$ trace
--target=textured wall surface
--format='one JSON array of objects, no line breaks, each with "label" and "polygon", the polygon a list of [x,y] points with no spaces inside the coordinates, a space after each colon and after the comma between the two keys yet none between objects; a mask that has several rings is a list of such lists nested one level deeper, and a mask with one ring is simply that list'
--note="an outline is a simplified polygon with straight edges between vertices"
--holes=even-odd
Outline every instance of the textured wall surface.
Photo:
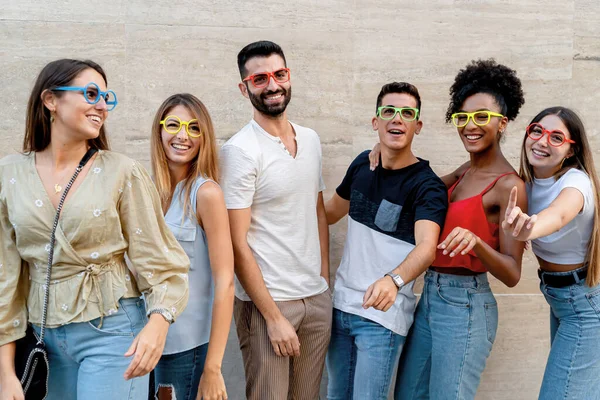
[{"label": "textured wall surface", "polygon": [[[62,57],[89,58],[101,63],[108,73],[109,88],[117,92],[121,104],[109,115],[108,128],[113,148],[147,164],[149,159],[149,129],[155,110],[166,97],[177,92],[192,92],[205,102],[215,122],[218,137],[224,142],[251,118],[251,105],[239,94],[236,54],[249,41],[270,39],[282,45],[292,72],[294,95],[288,112],[293,121],[313,128],[320,134],[323,146],[324,170],[328,199],[355,155],[374,144],[375,136],[369,126],[380,86],[395,79],[413,83],[422,91],[424,128],[413,144],[417,155],[429,159],[437,173],[446,173],[468,159],[454,128],[443,121],[448,101],[448,89],[456,72],[471,59],[493,57],[517,70],[525,86],[526,103],[518,119],[509,125],[503,150],[516,167],[523,131],[529,119],[544,107],[555,105],[571,106],[581,114],[589,132],[596,160],[600,161],[600,0],[425,0],[412,2],[385,0],[298,0],[292,1],[174,0],[163,2],[136,0],[106,0],[101,2],[86,0],[0,0],[0,85],[2,96],[0,111],[0,156],[21,150],[27,99],[37,73],[47,62]],[[479,390],[478,399],[536,399],[549,347],[548,308],[537,287],[536,264],[528,253],[521,282],[512,290],[494,282],[500,310],[499,333]],[[231,399],[243,398],[243,370],[233,332],[224,367]],[[339,260],[345,235],[344,221],[331,228],[333,267]]]}]

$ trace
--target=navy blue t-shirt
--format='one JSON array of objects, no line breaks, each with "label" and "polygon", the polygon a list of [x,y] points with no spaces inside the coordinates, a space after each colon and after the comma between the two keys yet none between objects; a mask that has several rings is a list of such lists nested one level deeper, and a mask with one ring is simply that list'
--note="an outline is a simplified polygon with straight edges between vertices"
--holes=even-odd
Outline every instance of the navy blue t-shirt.
[{"label": "navy blue t-shirt", "polygon": [[448,205],[447,190],[440,178],[432,171],[427,161],[419,159],[417,163],[398,170],[387,170],[379,166],[374,172],[369,169],[368,151],[364,151],[352,162],[342,182],[337,189],[337,194],[350,202],[347,236],[342,258],[336,274],[333,304],[335,309],[371,320],[400,335],[406,336],[413,321],[416,299],[413,290],[414,281],[409,282],[401,288],[393,305],[385,312],[371,308],[365,310],[362,306],[365,293],[370,285],[401,264],[416,246],[414,230],[415,222],[421,220],[429,220],[443,227]]},{"label": "navy blue t-shirt", "polygon": [[374,172],[370,170],[368,154],[368,150],[359,155],[350,165],[342,182],[335,191],[342,198],[350,201],[349,216],[355,221],[371,229],[413,245],[415,244],[414,229],[415,222],[419,220],[428,220],[436,222],[442,229],[448,206],[447,188],[441,180],[430,167],[428,161],[418,158],[419,162],[397,170],[388,170],[378,165]]}]

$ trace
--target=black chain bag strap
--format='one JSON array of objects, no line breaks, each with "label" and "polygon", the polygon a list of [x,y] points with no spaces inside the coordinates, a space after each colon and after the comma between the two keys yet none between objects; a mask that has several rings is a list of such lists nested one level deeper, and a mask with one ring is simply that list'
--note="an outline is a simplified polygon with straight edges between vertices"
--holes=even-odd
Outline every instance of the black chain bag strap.
[{"label": "black chain bag strap", "polygon": [[89,149],[80,162],[74,174],[65,188],[58,205],[54,221],[50,239],[50,249],[48,257],[48,264],[44,289],[44,299],[40,335],[38,336],[30,324],[28,325],[25,337],[16,342],[15,368],[17,376],[20,380],[25,396],[25,400],[43,400],[47,398],[48,386],[49,364],[47,351],[44,344],[44,339],[46,324],[50,282],[53,259],[53,254],[55,243],[55,234],[58,224],[60,214],[66,197],[70,189],[80,172],[90,159],[97,151],[96,149]]}]

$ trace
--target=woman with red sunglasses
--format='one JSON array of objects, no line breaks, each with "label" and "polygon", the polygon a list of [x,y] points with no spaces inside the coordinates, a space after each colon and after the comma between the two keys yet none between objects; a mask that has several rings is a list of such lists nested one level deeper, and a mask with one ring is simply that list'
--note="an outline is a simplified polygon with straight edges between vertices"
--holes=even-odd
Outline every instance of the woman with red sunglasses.
[{"label": "woman with red sunglasses", "polygon": [[535,117],[527,129],[523,141],[520,173],[526,184],[530,216],[514,204],[519,196],[517,189],[513,188],[502,227],[505,232],[522,241],[531,240],[533,251],[539,262],[540,288],[551,308],[550,319],[551,349],[539,397],[544,400],[562,399],[596,399],[600,398],[600,213],[598,189],[600,185],[595,169],[591,150],[582,121],[573,110],[562,107],[554,107],[543,110]]}]

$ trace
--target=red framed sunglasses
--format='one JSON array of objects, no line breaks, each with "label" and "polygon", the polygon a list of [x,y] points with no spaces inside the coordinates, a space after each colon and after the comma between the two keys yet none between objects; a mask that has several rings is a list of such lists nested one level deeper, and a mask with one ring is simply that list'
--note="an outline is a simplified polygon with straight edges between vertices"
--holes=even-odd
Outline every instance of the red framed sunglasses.
[{"label": "red framed sunglasses", "polygon": [[548,135],[547,141],[551,146],[558,147],[562,146],[565,142],[573,144],[577,142],[566,138],[566,135],[562,131],[558,130],[554,130],[550,131],[544,128],[541,124],[537,123],[532,123],[526,128],[526,132],[529,138],[535,141],[541,140],[544,135]]},{"label": "red framed sunglasses", "polygon": [[283,68],[272,72],[263,72],[254,74],[247,77],[243,79],[243,82],[251,81],[255,88],[262,88],[268,86],[271,78],[278,83],[284,83],[290,80],[290,68]]}]

